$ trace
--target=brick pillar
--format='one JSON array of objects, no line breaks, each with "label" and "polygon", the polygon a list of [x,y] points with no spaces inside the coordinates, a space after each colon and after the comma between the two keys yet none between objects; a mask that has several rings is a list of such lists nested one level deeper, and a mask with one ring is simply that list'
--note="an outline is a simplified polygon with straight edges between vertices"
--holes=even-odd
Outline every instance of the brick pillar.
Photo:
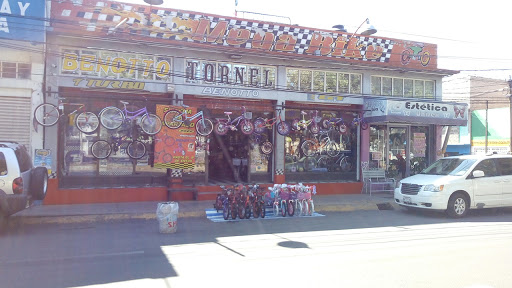
[{"label": "brick pillar", "polygon": [[168,167],[167,171],[167,175],[168,197],[167,196],[168,201],[174,201],[177,199],[174,199],[173,194],[174,189],[182,187],[183,181],[183,173],[182,169],[169,169]]}]

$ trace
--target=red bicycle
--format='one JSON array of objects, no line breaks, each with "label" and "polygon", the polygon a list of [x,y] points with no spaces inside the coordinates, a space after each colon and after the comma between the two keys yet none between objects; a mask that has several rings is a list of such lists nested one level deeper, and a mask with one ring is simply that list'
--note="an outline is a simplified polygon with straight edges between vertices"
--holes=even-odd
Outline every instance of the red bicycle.
[{"label": "red bicycle", "polygon": [[288,122],[284,121],[281,117],[281,108],[280,110],[279,108],[277,117],[271,118],[270,119],[266,118],[259,117],[254,120],[254,132],[259,134],[264,133],[266,129],[272,129],[273,126],[276,125],[277,132],[281,135],[285,136],[289,134],[291,130],[291,126]]}]

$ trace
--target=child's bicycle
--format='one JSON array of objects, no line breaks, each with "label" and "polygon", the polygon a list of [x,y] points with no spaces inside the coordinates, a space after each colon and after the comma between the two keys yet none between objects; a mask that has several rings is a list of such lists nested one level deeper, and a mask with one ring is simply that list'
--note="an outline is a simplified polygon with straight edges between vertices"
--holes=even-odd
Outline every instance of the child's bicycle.
[{"label": "child's bicycle", "polygon": [[188,106],[182,105],[184,108],[181,113],[179,110],[172,109],[168,111],[164,114],[164,123],[168,128],[173,129],[177,129],[181,127],[184,123],[187,125],[192,121],[199,118],[195,124],[195,128],[198,134],[204,136],[210,135],[213,130],[213,124],[211,120],[205,117],[203,111],[200,111],[191,116],[188,115]]},{"label": "child's bicycle", "polygon": [[47,127],[55,125],[61,117],[65,114],[65,110],[70,109],[66,107],[72,107],[77,108],[67,114],[67,116],[75,115],[75,119],[74,122],[79,131],[86,134],[90,134],[96,131],[99,125],[99,118],[94,113],[86,111],[85,104],[77,103],[69,103],[63,102],[64,98],[60,98],[58,107],[49,103],[45,103],[38,105],[34,111],[34,118],[38,124]]},{"label": "child's bicycle", "polygon": [[114,106],[110,106],[103,109],[99,114],[99,118],[102,125],[106,128],[110,130],[114,130],[118,128],[126,121],[131,121],[137,119],[140,115],[141,119],[136,121],[144,132],[149,135],[155,135],[161,130],[162,126],[162,121],[157,115],[149,113],[146,107],[144,107],[135,111],[130,111],[126,108],[129,102],[124,101],[120,101],[123,105],[123,109],[120,109]]},{"label": "child's bicycle", "polygon": [[231,116],[232,112],[225,111],[224,113],[228,118],[218,118],[214,126],[214,131],[219,135],[226,135],[229,130],[236,131],[238,126],[240,125],[241,131],[243,134],[248,135],[252,134],[254,131],[254,124],[250,120],[250,119],[246,117],[247,111],[246,113],[246,108],[242,106],[242,114],[234,119],[231,119],[230,114]]}]

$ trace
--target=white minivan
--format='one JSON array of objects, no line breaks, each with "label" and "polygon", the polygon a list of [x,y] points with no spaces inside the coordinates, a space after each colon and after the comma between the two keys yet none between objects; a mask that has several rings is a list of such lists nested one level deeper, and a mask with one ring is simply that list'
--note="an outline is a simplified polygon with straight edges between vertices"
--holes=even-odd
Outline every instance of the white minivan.
[{"label": "white minivan", "polygon": [[466,215],[469,209],[475,209],[512,206],[512,155],[503,155],[493,154],[491,155],[470,155],[446,157],[438,160],[420,173],[403,179],[399,182],[394,192],[395,203],[407,208],[417,208],[446,211],[451,217],[462,217]]}]

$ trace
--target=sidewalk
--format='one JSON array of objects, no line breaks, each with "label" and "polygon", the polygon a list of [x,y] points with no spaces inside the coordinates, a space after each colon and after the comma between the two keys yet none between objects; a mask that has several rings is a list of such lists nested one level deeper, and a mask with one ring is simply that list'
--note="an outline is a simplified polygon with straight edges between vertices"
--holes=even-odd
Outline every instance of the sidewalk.
[{"label": "sidewalk", "polygon": [[[10,225],[25,224],[58,223],[74,223],[107,221],[129,219],[156,219],[156,210],[158,202],[103,203],[95,204],[51,205],[44,205],[40,202],[36,202],[30,207],[11,216],[9,220]],[[313,197],[315,205],[315,211],[322,212],[344,212],[360,210],[383,210],[396,209],[392,196],[388,194],[374,194],[370,196],[366,194],[350,194],[348,195],[317,195]],[[179,218],[188,217],[206,217],[205,209],[213,208],[213,201],[210,200],[206,201],[179,201]]]}]

